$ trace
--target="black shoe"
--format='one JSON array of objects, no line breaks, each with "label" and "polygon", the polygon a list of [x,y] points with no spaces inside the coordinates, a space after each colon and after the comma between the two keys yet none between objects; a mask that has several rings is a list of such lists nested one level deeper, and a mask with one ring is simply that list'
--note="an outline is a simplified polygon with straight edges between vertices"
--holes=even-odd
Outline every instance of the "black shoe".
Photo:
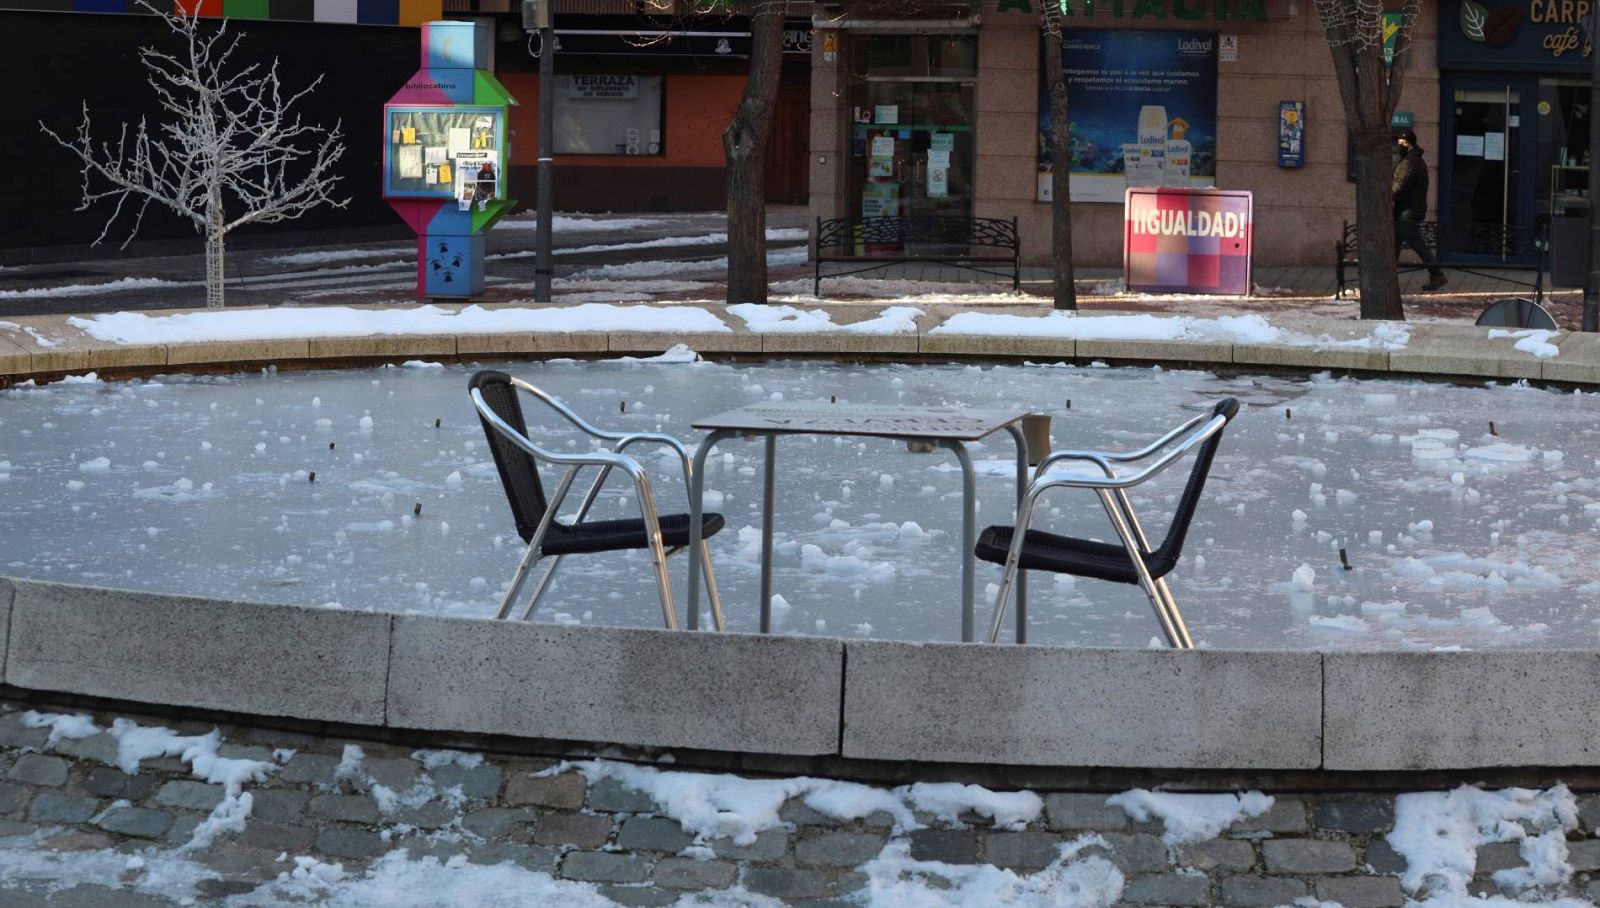
[{"label": "black shoe", "polygon": [[1447,282],[1447,276],[1440,274],[1430,278],[1429,282],[1422,286],[1422,290],[1428,292],[1437,291],[1443,288]]}]

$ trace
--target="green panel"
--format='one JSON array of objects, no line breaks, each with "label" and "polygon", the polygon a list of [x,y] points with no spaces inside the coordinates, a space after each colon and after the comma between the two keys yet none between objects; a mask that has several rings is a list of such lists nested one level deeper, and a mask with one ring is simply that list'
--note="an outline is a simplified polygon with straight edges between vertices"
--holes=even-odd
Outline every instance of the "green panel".
[{"label": "green panel", "polygon": [[518,202],[514,199],[497,199],[492,201],[485,210],[473,209],[472,214],[472,234],[479,234],[490,228],[512,210]]},{"label": "green panel", "polygon": [[270,18],[269,9],[269,0],[223,0],[224,16],[237,19],[266,19]]},{"label": "green panel", "polygon": [[482,70],[474,70],[474,93],[473,104],[479,106],[493,106],[518,105],[517,101],[505,87],[489,72]]}]

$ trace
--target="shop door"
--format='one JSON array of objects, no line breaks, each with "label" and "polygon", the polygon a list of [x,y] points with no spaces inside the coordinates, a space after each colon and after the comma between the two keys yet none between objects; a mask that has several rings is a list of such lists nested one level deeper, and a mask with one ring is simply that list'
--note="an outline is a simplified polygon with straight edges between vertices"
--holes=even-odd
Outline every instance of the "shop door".
[{"label": "shop door", "polygon": [[797,88],[783,86],[779,92],[773,114],[764,164],[766,201],[770,204],[784,204],[805,205],[809,200],[809,130],[810,96],[808,86]]},{"label": "shop door", "polygon": [[852,164],[860,217],[911,216],[971,217],[974,141],[972,124],[973,81],[958,79],[867,78],[867,102],[857,109]]},{"label": "shop door", "polygon": [[1446,116],[1442,125],[1437,196],[1441,257],[1500,262],[1536,264],[1539,255],[1533,244],[1536,142],[1533,105],[1538,93],[1531,80],[1520,78],[1494,79],[1458,77],[1448,80],[1445,87]]}]

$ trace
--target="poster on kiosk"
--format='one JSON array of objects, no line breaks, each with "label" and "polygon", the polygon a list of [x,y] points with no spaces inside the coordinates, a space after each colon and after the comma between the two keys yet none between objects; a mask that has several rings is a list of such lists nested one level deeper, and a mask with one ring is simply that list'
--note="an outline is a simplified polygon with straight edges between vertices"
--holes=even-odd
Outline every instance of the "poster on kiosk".
[{"label": "poster on kiosk", "polygon": [[470,298],[484,292],[485,232],[516,205],[506,196],[505,173],[510,150],[507,133],[509,107],[518,103],[488,70],[492,35],[486,23],[440,20],[422,25],[421,68],[384,107],[384,197],[418,235],[417,295],[422,298]]}]

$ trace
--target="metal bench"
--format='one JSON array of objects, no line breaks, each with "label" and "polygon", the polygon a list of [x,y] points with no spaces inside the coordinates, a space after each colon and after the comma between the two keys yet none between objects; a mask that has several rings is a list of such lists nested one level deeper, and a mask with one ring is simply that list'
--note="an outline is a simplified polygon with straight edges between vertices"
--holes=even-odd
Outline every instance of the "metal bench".
[{"label": "metal bench", "polygon": [[[817,218],[814,294],[819,295],[823,277],[842,277],[899,264],[918,263],[948,264],[980,273],[1011,278],[1014,292],[1020,289],[1020,248],[1017,219],[978,218],[943,216],[890,216],[852,220]],[[846,264],[860,266],[824,274],[824,264]]]},{"label": "metal bench", "polygon": [[[1544,231],[1534,228],[1494,224],[1453,225],[1442,237],[1448,241],[1441,247],[1441,232],[1437,221],[1423,221],[1419,223],[1423,236],[1437,256],[1436,267],[1486,277],[1533,289],[1537,301],[1543,300],[1543,275],[1548,244]],[[1345,220],[1340,240],[1335,243],[1337,298],[1345,297],[1347,287],[1359,281],[1359,252],[1357,225]],[[1534,280],[1528,281],[1485,272],[1525,272],[1534,271]],[[1399,273],[1408,273],[1428,268],[1420,262],[1399,262]],[[1530,266],[1525,261],[1528,256],[1536,256],[1536,263]],[[1524,259],[1521,263],[1505,261],[1511,258]],[[1441,248],[1449,248],[1449,254],[1440,254]]]}]

